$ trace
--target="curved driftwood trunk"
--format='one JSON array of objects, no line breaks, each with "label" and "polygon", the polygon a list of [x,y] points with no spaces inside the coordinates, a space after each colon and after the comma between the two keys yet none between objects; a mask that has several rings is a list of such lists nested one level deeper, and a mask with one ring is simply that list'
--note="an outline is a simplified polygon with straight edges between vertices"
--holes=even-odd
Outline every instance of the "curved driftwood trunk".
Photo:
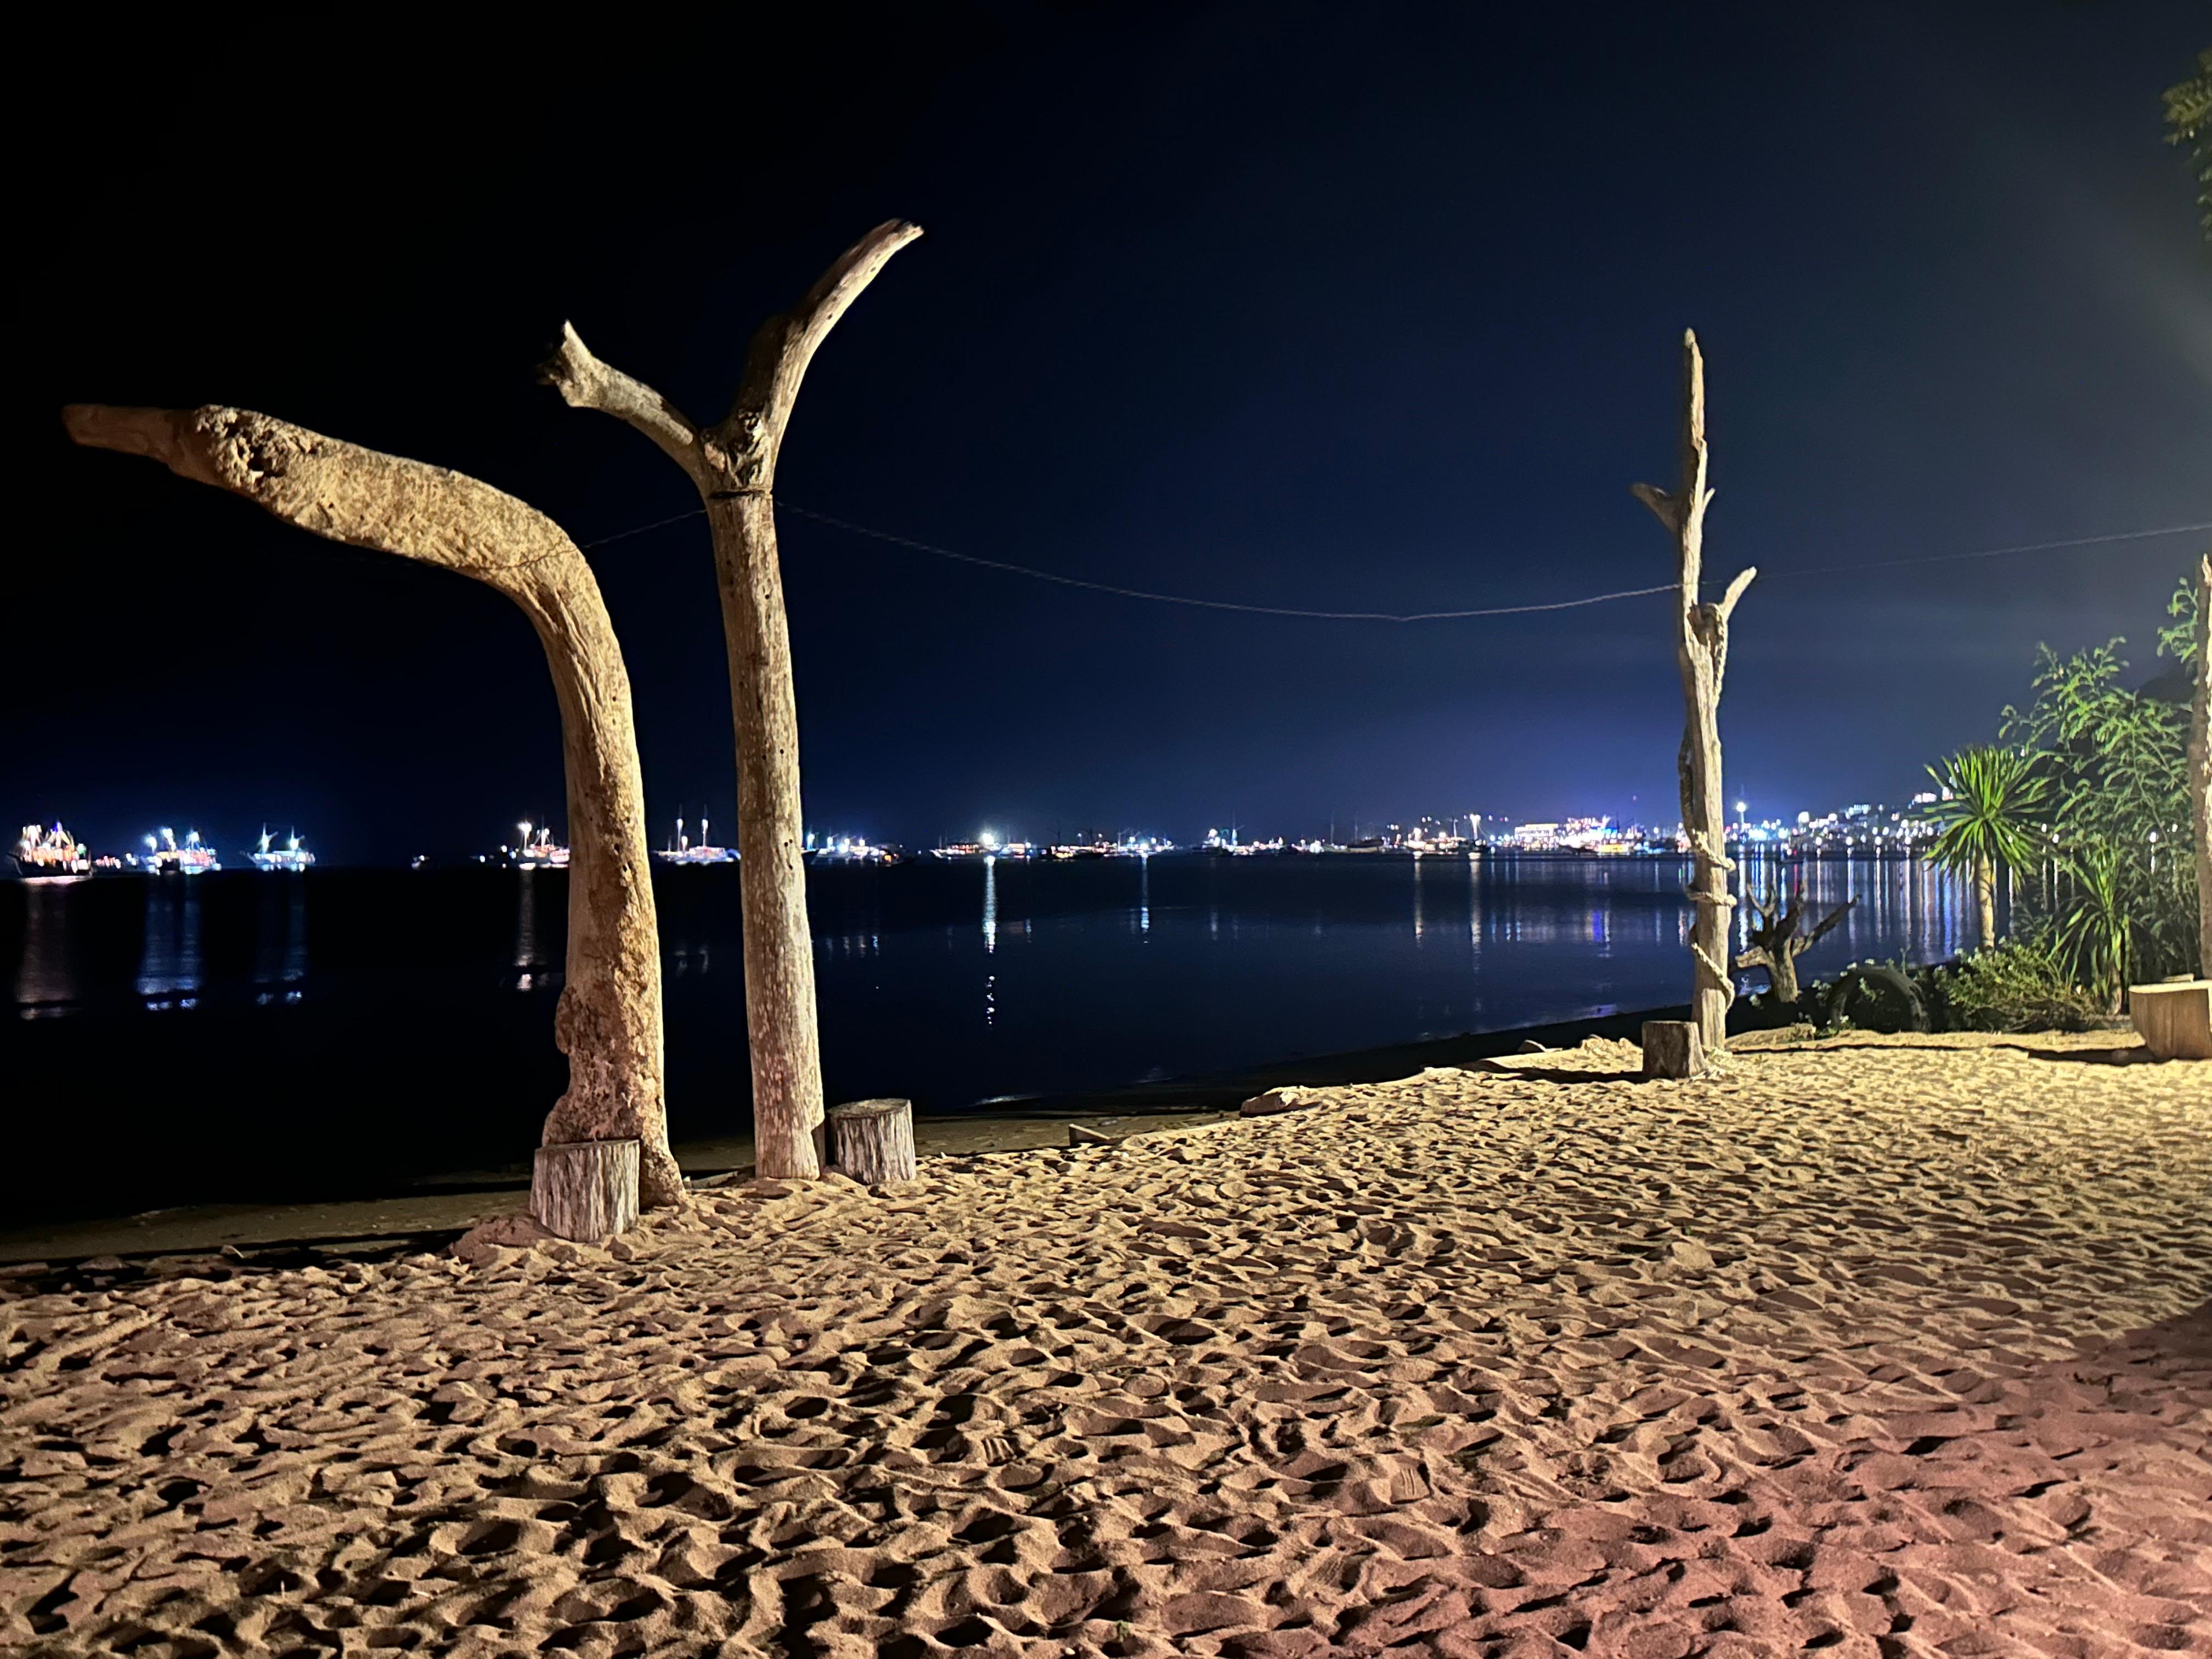
[{"label": "curved driftwood trunk", "polygon": [[556,523],[521,501],[469,477],[340,441],[258,413],[220,406],[174,411],[77,404],[64,413],[77,443],[157,459],[181,477],[233,492],[315,535],[454,570],[503,592],[528,615],[545,652],[561,711],[571,852],[567,977],[556,1014],[556,1042],[570,1061],[570,1086],[546,1119],[544,1144],[633,1139],[641,1144],[641,1199],[650,1206],[678,1202],[684,1187],[665,1134],[661,990],[655,912],[628,674],[599,588],[584,556]]},{"label": "curved driftwood trunk", "polygon": [[569,404],[606,411],[635,427],[683,466],[703,498],[714,541],[729,660],[737,765],[744,961],[758,1170],[763,1176],[811,1179],[820,1173],[814,1133],[824,1122],[818,1033],[805,894],[795,697],[773,507],[774,474],[785,428],[806,367],[836,320],[893,255],[922,233],[902,221],[879,225],[841,257],[792,311],[770,319],[756,333],[730,413],[712,428],[696,423],[655,391],[595,358],[571,326],[542,373]]},{"label": "curved driftwood trunk", "polygon": [[2195,845],[2197,884],[2200,911],[2198,974],[2212,980],[2212,554],[2200,558],[2196,633],[2196,669],[2190,749],[2192,817]]},{"label": "curved driftwood trunk", "polygon": [[1756,570],[1748,568],[1734,578],[1717,605],[1699,601],[1704,517],[1714,493],[1709,486],[1703,363],[1693,331],[1684,335],[1685,404],[1681,441],[1681,479],[1677,495],[1641,483],[1632,488],[1676,540],[1680,588],[1676,653],[1686,704],[1686,730],[1678,758],[1682,823],[1695,860],[1688,893],[1695,906],[1691,945],[1693,959],[1692,1015],[1708,1055],[1724,1051],[1726,1012],[1735,997],[1729,968],[1729,913],[1735,902],[1729,891],[1728,875],[1736,866],[1725,854],[1724,799],[1717,709],[1724,677],[1730,616]]}]

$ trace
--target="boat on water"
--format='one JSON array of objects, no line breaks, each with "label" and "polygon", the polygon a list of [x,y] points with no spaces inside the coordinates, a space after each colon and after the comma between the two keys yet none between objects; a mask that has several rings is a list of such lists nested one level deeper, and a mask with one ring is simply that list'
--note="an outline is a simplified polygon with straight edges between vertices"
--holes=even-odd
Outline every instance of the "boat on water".
[{"label": "boat on water", "polygon": [[519,839],[517,845],[500,848],[497,863],[527,871],[541,868],[566,868],[570,862],[571,848],[556,842],[549,826],[534,826],[527,821],[518,823]]},{"label": "boat on water", "polygon": [[260,834],[257,849],[247,856],[255,867],[265,872],[303,872],[315,862],[315,854],[304,848],[295,830],[289,835],[283,848],[273,848],[271,834],[264,825]]},{"label": "boat on water", "polygon": [[1024,859],[1042,854],[1043,849],[1036,844],[1021,841],[1006,842],[986,830],[973,842],[941,843],[932,850],[935,857],[943,860],[984,859],[995,860]]},{"label": "boat on water", "polygon": [[863,837],[848,836],[824,837],[818,841],[810,834],[802,855],[809,862],[823,863],[890,865],[901,862],[905,855],[902,849],[887,844],[871,843]]},{"label": "boat on water", "polygon": [[203,845],[198,831],[189,830],[180,843],[171,828],[165,826],[144,838],[147,852],[134,860],[138,867],[157,873],[200,874],[221,869],[216,851]]},{"label": "boat on water", "polygon": [[88,873],[92,867],[89,851],[57,821],[50,830],[43,830],[35,823],[23,826],[14,854],[20,873],[27,878],[64,878]]},{"label": "boat on water", "polygon": [[685,830],[686,819],[680,816],[676,819],[676,833],[668,848],[653,854],[664,862],[686,865],[718,864],[735,861],[739,857],[735,849],[714,845],[711,841],[710,821],[703,815],[699,822],[699,840],[695,843],[690,839]]}]

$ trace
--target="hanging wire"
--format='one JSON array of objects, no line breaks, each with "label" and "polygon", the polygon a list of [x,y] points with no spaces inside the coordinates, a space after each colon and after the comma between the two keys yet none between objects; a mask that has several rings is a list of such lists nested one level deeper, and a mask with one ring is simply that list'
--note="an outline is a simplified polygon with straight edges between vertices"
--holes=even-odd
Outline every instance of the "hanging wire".
[{"label": "hanging wire", "polygon": [[[1559,611],[1677,591],[1676,582],[1543,603],[1410,613],[1322,611],[1216,600],[1142,590],[1087,580],[974,555],[855,523],[780,500],[781,510],[842,532],[968,565],[1013,574],[1050,583],[1149,602],[1240,613],[1305,619],[1403,623]],[[1761,571],[1768,580],[1983,559],[2160,538],[2212,530],[2212,520],[2178,526],[1951,553],[1856,563]],[[584,550],[597,548],[704,515],[704,508],[696,508],[580,544]]]},{"label": "hanging wire", "polygon": [[705,508],[696,508],[670,517],[611,534],[595,540],[580,544],[580,551],[603,546],[693,519],[704,516]]},{"label": "hanging wire", "polygon": [[1332,611],[1261,605],[1161,593],[1079,579],[968,554],[851,523],[803,507],[779,502],[783,509],[832,527],[957,562],[1024,575],[1054,583],[1155,602],[1253,614],[1316,619],[1401,623],[1504,615],[1568,609],[1670,591],[1678,585],[1672,583],[1549,603],[1422,613],[1398,614],[1362,611]]}]

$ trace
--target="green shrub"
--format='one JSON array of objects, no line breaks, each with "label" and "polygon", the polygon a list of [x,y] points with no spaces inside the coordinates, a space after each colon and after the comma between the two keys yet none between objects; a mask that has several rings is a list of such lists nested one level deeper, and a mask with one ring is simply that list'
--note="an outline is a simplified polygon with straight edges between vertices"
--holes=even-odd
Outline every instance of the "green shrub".
[{"label": "green shrub", "polygon": [[2075,1031],[2087,1029],[2102,1010],[2098,996],[2075,985],[2050,945],[2041,939],[2014,939],[1989,949],[1972,952],[1936,972],[1942,986],[1947,1024],[1950,1030],[2008,1032],[2053,1030]]}]

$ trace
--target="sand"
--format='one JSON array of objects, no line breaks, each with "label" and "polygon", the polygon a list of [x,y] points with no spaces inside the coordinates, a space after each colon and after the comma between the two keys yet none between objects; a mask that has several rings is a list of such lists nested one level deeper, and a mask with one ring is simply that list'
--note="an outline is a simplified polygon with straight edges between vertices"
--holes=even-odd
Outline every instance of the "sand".
[{"label": "sand", "polygon": [[1618,1044],[1324,1092],[1304,1109],[1076,1150],[937,1158],[910,1187],[873,1196],[845,1182],[720,1189],[603,1249],[471,1248],[471,1255],[47,1288],[17,1279],[0,1314],[0,1644],[37,1653],[1117,1654],[1898,1655],[2212,1653],[2212,1062],[2122,1065],[2124,1038],[1863,1038],[1741,1055],[1722,1079],[1640,1085]]},{"label": "sand", "polygon": [[[185,1254],[222,1253],[256,1260],[270,1246],[315,1246],[309,1255],[378,1254],[410,1240],[437,1241],[501,1216],[522,1213],[528,1207],[527,1163],[509,1170],[450,1175],[416,1189],[371,1198],[283,1204],[234,1203],[179,1206],[124,1216],[47,1222],[0,1232],[0,1264],[58,1264],[110,1255],[134,1258],[133,1265],[166,1272],[179,1265],[143,1260]],[[1236,1115],[1233,1103],[1227,1111],[1088,1112],[1076,1115],[969,1113],[920,1119],[915,1127],[918,1155],[926,1158],[961,1152],[1016,1151],[1068,1144],[1071,1124],[1116,1138],[1161,1127],[1218,1121]],[[749,1137],[681,1142],[673,1150],[687,1176],[707,1178],[751,1168],[755,1151]]]}]

